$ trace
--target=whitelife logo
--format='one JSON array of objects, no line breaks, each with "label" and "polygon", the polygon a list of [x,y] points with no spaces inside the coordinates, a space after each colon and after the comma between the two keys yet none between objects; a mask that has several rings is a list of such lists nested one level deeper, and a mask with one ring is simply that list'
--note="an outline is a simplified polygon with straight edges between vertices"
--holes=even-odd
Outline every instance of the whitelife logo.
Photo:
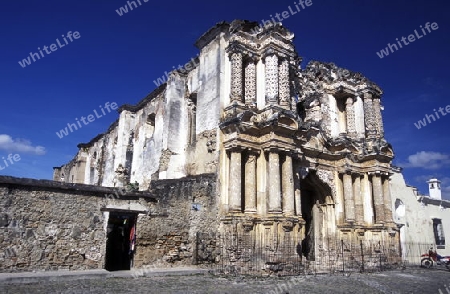
[{"label": "whitelife logo", "polygon": [[[102,116],[106,115],[105,109],[100,105],[101,112],[103,115],[99,114],[95,108],[93,111],[95,115],[91,114],[90,114],[86,117],[82,116],[79,121],[78,118],[75,118],[76,122],[74,123],[67,123],[67,127],[66,127],[58,132],[56,132],[56,135],[61,139],[64,137],[69,135],[69,129],[71,133],[75,131],[73,130],[78,130],[78,128],[82,128],[82,126],[81,122],[86,126],[97,118],[101,118]],[[118,106],[116,102],[111,103],[106,101],[105,106],[106,110],[107,108],[107,113],[109,113],[113,110],[119,109],[118,108]]]},{"label": "whitelife logo", "polygon": [[34,63],[35,62],[40,59],[45,57],[43,50],[48,55],[69,44],[69,43],[66,38],[70,39],[70,43],[71,43],[75,40],[81,38],[80,32],[76,31],[72,33],[72,31],[70,31],[65,35],[67,36],[62,35],[64,42],[64,44],[62,44],[58,37],[56,40],[56,44],[54,44],[54,43],[49,46],[43,46],[43,48],[38,47],[38,49],[39,53],[36,53],[30,52],[29,56],[21,61],[18,62],[21,67],[24,68],[27,66],[31,65],[31,59]]},{"label": "whitelife logo", "polygon": [[[177,69],[183,73],[186,73],[196,67],[199,63],[198,57],[194,58],[190,58],[192,59],[184,65],[184,66],[179,64]],[[153,81],[156,86],[158,87],[162,84],[166,83],[168,80],[169,76],[170,72],[169,74],[166,70],[161,78],[156,78],[158,79]],[[172,66],[173,69],[175,69],[175,66]]]},{"label": "whitelife logo", "polygon": [[[127,1],[127,5],[123,5],[125,6],[118,8],[120,9],[116,9],[117,14],[120,16],[121,16],[136,8],[138,8],[138,5],[136,4],[139,3],[139,7],[142,6],[141,0],[137,0],[136,1]],[[148,0],[142,0],[145,3],[150,1]],[[133,7],[134,4],[134,9]],[[137,3],[135,2],[137,1]]]},{"label": "whitelife logo", "polygon": [[[4,166],[3,167],[1,162],[0,164],[0,171],[3,170],[11,165],[12,165],[16,162],[20,161],[21,159],[19,154],[9,154],[6,160],[5,157],[2,157]],[[9,160],[10,164],[8,164],[7,160]]]},{"label": "whitelife logo", "polygon": [[[424,38],[422,37],[428,34],[426,32],[422,25],[420,27],[423,34],[424,35],[420,35],[415,29],[414,32],[416,34],[410,34],[407,38],[403,36],[402,35],[401,41],[402,41],[404,45],[408,45],[413,42],[417,39]],[[394,52],[394,47],[397,52],[399,49],[395,43],[393,44],[388,43],[386,48],[381,50],[377,52],[376,53],[380,59],[384,58],[384,57],[389,55],[389,49],[393,54]],[[430,33],[431,33],[430,27],[432,30],[436,30],[439,28],[437,23],[435,22],[432,23],[428,22],[424,25],[429,34]],[[401,43],[397,37],[396,39],[397,43],[400,48],[403,48]],[[408,39],[408,41],[405,40]]]},{"label": "whitelife logo", "polygon": [[299,0],[298,3],[294,1],[295,10],[289,5],[287,10],[280,13],[275,13],[275,17],[271,14],[269,20],[262,19],[261,24],[255,28],[252,29],[253,34],[256,34],[266,28],[272,25],[276,25],[277,21],[276,22],[275,18],[280,22],[289,18],[289,17],[294,15],[304,10],[312,5],[312,0]]},{"label": "whitelife logo", "polygon": [[[445,110],[443,107],[439,107],[438,111],[435,109],[433,109],[434,113],[434,115],[432,114],[425,114],[425,117],[421,120],[420,120],[416,123],[414,123],[417,129],[421,129],[423,127],[427,126],[427,120],[429,125],[430,123],[437,121],[435,120],[442,118],[439,116],[439,112],[442,116],[447,116],[445,115],[450,114],[450,105],[445,106]],[[433,121],[430,120],[433,119]]]}]

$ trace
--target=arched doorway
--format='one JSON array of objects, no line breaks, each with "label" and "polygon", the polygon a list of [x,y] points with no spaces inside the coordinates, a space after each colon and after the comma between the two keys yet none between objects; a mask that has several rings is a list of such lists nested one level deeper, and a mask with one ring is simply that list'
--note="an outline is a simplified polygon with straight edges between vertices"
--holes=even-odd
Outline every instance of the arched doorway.
[{"label": "arched doorway", "polygon": [[302,254],[309,260],[315,260],[319,256],[321,251],[327,250],[328,246],[327,245],[333,235],[335,222],[334,219],[334,204],[330,187],[321,181],[315,173],[316,172],[310,172],[305,178],[301,180],[301,201],[302,215],[305,222],[305,236],[302,242]]}]

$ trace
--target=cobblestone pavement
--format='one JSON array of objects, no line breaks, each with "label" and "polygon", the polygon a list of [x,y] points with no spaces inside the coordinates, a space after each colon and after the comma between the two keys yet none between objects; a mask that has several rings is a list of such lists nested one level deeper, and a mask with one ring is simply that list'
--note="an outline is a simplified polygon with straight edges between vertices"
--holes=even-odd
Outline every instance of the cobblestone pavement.
[{"label": "cobblestone pavement", "polygon": [[217,277],[209,275],[176,276],[129,278],[99,278],[68,281],[44,281],[37,283],[16,283],[0,285],[0,293],[144,293],[155,293],[159,294],[168,293],[239,293],[247,294],[254,293],[277,293],[281,294],[308,293],[434,293],[438,294],[445,293],[450,293],[450,272],[442,270],[429,270],[417,268],[418,269],[407,269],[403,271],[393,271],[369,274],[354,273],[347,276],[341,274],[329,275],[305,276],[278,278],[274,277],[264,278],[235,277],[231,278]]}]

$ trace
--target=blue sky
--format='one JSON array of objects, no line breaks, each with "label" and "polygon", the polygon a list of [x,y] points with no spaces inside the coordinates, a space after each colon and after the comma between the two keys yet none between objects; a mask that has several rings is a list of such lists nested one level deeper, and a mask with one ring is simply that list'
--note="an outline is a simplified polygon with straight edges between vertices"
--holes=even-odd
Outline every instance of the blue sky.
[{"label": "blue sky", "polygon": [[[14,0],[3,3],[0,12],[0,33],[2,44],[0,48],[0,90],[1,104],[0,127],[0,158],[19,153],[21,159],[6,167],[4,161],[0,159],[0,175],[51,179],[53,168],[69,161],[77,153],[77,143],[85,142],[105,131],[118,116],[116,111],[108,112],[104,103],[135,104],[156,87],[153,81],[162,76],[174,66],[185,63],[199,53],[193,44],[202,34],[217,22],[247,19],[260,22],[294,7],[294,1],[180,1],[160,2],[140,0],[141,5],[121,16],[115,11],[128,3],[123,0],[75,0],[55,1]],[[303,58],[303,67],[309,60],[321,60],[362,73],[383,88],[384,121],[387,138],[393,145],[396,156],[393,164],[404,167],[404,174],[408,183],[419,187],[421,192],[427,193],[426,179],[435,175],[442,180],[446,198],[450,200],[450,142],[449,135],[450,115],[444,115],[419,129],[413,124],[442,107],[450,105],[448,97],[450,81],[450,20],[447,15],[450,8],[449,1],[383,0],[379,1],[365,0],[312,0],[312,5],[282,21],[295,35],[296,49]],[[99,114],[92,122],[60,139],[55,133],[77,120],[94,113],[94,109]],[[404,37],[414,33],[416,29],[421,37],[380,59],[376,53]],[[53,47],[39,59],[24,68],[18,63],[43,47],[56,43],[56,38],[64,46]],[[436,22],[439,28],[424,35],[420,29],[428,22]],[[62,39],[69,32],[79,32],[78,39]]]}]

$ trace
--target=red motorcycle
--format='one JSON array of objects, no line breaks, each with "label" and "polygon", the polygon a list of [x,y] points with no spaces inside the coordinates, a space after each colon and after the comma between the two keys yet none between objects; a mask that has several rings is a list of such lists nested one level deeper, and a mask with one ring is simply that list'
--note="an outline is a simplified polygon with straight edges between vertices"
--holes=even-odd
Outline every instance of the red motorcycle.
[{"label": "red motorcycle", "polygon": [[450,256],[442,256],[438,254],[435,250],[433,252],[432,248],[431,248],[428,253],[422,254],[421,257],[421,266],[427,268],[431,268],[434,264],[437,266],[444,266],[447,268],[446,269],[450,270]]}]

